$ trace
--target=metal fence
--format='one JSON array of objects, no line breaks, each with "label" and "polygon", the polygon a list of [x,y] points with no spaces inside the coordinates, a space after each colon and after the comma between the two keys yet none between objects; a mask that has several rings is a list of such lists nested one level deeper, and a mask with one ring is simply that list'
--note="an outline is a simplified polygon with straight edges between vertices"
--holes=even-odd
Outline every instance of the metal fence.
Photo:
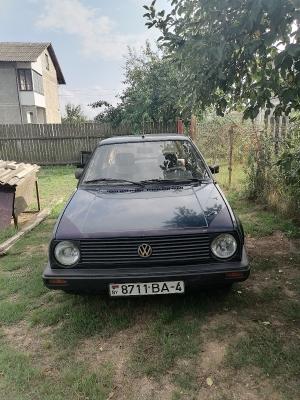
[{"label": "metal fence", "polygon": [[[114,129],[110,124],[98,123],[87,123],[85,124],[52,124],[0,125],[0,159],[5,160],[13,160],[17,162],[34,163],[41,165],[72,164],[80,162],[81,156],[81,151],[92,151],[99,141],[112,136],[127,135],[132,133],[129,127],[120,125]],[[144,123],[144,133],[147,134],[173,133],[177,131],[177,124],[151,123]]]},{"label": "metal fence", "polygon": [[[253,122],[243,120],[241,115],[238,114],[229,116],[208,118],[196,125],[196,143],[207,161],[212,164],[220,164],[228,170],[228,184],[231,184],[234,169],[236,166],[243,167],[244,172],[248,168],[250,163],[253,162],[253,153],[258,160],[262,156],[261,151],[272,153],[275,157],[282,151],[281,146],[285,138],[292,134],[294,130],[292,125],[288,123],[288,118],[282,117],[276,119],[272,117],[261,121],[257,120]],[[269,149],[265,150],[266,144],[268,142]]]}]

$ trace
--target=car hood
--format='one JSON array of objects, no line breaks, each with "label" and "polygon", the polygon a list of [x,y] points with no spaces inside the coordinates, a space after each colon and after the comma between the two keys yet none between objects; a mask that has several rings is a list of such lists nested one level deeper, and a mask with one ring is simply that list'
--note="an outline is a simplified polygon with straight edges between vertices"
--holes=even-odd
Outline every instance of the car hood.
[{"label": "car hood", "polygon": [[73,195],[64,210],[55,228],[54,235],[55,239],[68,239],[93,238],[106,236],[124,236],[149,235],[155,231],[164,231],[193,230],[197,229],[202,231],[229,230],[233,229],[233,224],[230,213],[219,189],[214,183],[208,183],[197,187],[189,186],[167,186],[163,187],[158,185],[135,189],[122,188],[92,189],[78,189]]}]

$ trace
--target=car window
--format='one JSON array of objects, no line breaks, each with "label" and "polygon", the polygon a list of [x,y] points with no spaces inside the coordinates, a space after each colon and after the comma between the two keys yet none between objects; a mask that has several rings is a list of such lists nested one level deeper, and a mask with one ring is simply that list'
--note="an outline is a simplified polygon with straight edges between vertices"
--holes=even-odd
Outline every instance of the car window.
[{"label": "car window", "polygon": [[134,181],[140,181],[160,179],[189,179],[193,178],[204,179],[209,177],[207,170],[201,158],[189,141],[177,140],[170,140],[166,141],[158,141],[130,143],[119,143],[103,145],[99,146],[94,153],[85,176],[85,181],[99,179],[126,179]]}]

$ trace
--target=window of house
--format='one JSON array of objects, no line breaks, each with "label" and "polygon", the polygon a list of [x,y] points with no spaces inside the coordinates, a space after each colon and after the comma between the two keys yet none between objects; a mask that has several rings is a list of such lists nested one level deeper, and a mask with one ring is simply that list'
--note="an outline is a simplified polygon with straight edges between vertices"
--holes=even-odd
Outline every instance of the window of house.
[{"label": "window of house", "polygon": [[33,90],[33,86],[32,79],[31,69],[18,69],[19,85],[21,91],[31,91]]},{"label": "window of house", "polygon": [[33,86],[33,91],[42,95],[44,95],[43,84],[43,82],[42,75],[38,74],[36,71],[32,70]]},{"label": "window of house", "polygon": [[42,76],[35,71],[30,69],[18,69],[19,85],[21,91],[33,91],[42,95],[44,95],[43,85],[43,81]]},{"label": "window of house", "polygon": [[45,54],[45,61],[46,69],[49,70],[50,68],[49,62],[49,58],[47,54]]},{"label": "window of house", "polygon": [[30,125],[31,122],[31,125],[34,121],[33,120],[33,112],[29,111],[27,111],[27,121]]}]

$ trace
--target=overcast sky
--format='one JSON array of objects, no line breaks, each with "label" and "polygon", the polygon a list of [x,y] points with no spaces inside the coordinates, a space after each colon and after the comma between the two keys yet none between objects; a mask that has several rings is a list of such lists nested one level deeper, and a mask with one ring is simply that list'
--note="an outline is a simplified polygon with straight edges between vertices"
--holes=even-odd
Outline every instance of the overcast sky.
[{"label": "overcast sky", "polygon": [[[151,5],[151,0],[0,0],[0,36],[2,42],[51,42],[66,81],[66,85],[60,85],[59,89],[62,115],[64,114],[66,102],[70,102],[76,105],[81,105],[86,115],[91,118],[99,112],[86,105],[97,100],[106,100],[114,104],[118,101],[115,96],[122,92],[123,68],[128,45],[138,50],[143,45],[147,39],[152,42],[159,37],[159,31],[154,28],[148,30],[145,24],[147,22],[143,15],[146,11],[142,5]],[[170,9],[170,0],[157,0],[156,5],[157,10]]]}]

